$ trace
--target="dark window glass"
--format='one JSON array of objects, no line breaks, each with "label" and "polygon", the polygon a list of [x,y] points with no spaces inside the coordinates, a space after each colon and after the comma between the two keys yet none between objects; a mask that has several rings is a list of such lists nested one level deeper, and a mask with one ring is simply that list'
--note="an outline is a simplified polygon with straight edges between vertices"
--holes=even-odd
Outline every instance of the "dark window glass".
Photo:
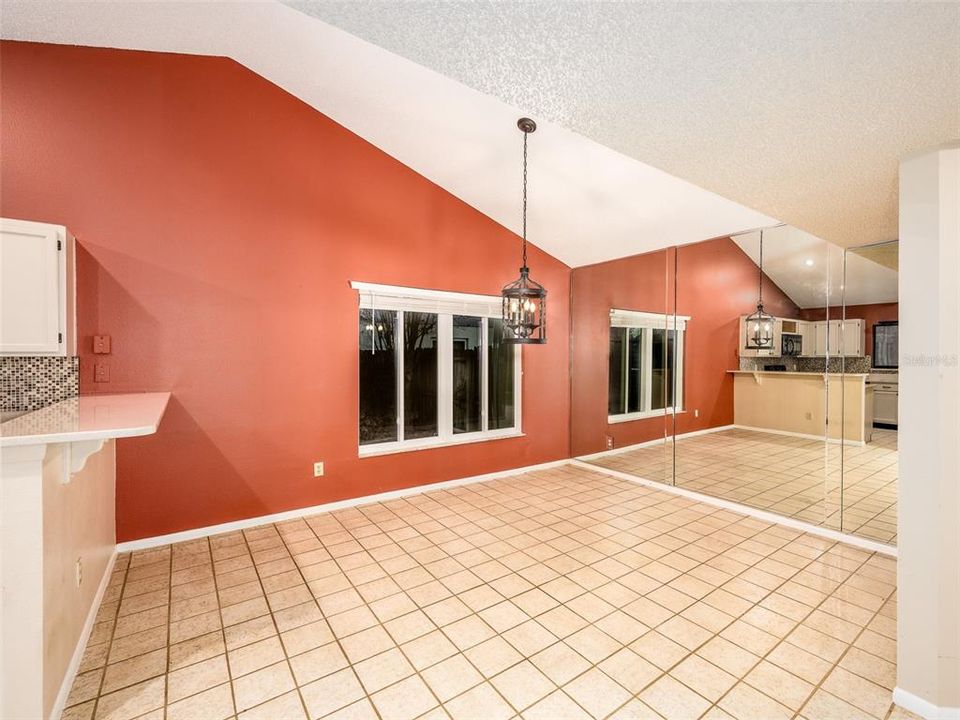
[{"label": "dark window glass", "polygon": [[478,317],[453,316],[453,434],[482,431],[481,405],[481,379],[482,319]]},{"label": "dark window glass", "polygon": [[437,315],[429,313],[405,312],[403,317],[404,387],[404,440],[438,436],[438,379],[437,362],[438,356]]},{"label": "dark window glass", "polygon": [[624,371],[625,367],[626,340],[627,328],[619,327],[610,327],[609,357],[608,396],[608,414],[613,415],[625,413],[625,395],[624,391],[625,377]]},{"label": "dark window glass", "polygon": [[627,387],[627,413],[639,412],[643,410],[642,403],[644,387],[643,366],[643,330],[639,328],[630,328],[627,336],[628,354],[628,372],[629,376]]},{"label": "dark window glass", "polygon": [[676,360],[675,353],[675,331],[663,329],[654,329],[652,339],[652,396],[651,409],[657,410],[672,407],[674,400],[674,372]]},{"label": "dark window glass", "polygon": [[360,309],[359,321],[359,443],[363,445],[397,440],[396,338],[396,311],[376,311],[376,321],[370,309]]},{"label": "dark window glass", "polygon": [[515,427],[514,373],[514,346],[507,344],[504,340],[503,320],[491,318],[488,321],[488,429],[492,430]]}]

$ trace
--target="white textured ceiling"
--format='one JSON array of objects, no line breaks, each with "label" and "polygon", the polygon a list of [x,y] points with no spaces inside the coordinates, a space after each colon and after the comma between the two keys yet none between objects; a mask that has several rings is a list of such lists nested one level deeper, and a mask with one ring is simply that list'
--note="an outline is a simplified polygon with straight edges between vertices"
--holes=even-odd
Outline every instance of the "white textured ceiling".
[{"label": "white textured ceiling", "polygon": [[[510,229],[520,231],[520,156],[523,138],[515,123],[522,110],[278,2],[37,2],[2,2],[0,33],[6,39],[228,56],[267,78]],[[541,127],[530,139],[530,241],[573,267],[771,224],[773,219],[613,150],[549,121],[547,111],[534,114]],[[571,69],[555,56],[545,71],[560,79]],[[454,45],[461,52],[479,40],[469,28]],[[519,103],[525,113],[544,104]],[[468,15],[472,6],[458,5]]]},{"label": "white textured ceiling", "polygon": [[953,2],[716,2],[445,2],[441,1],[315,2],[289,0],[293,6],[515,106],[522,107],[628,155],[843,246],[897,238],[897,162],[903,155],[960,137],[960,4]]},{"label": "white textured ceiling", "polygon": [[[820,308],[830,306],[898,302],[898,271],[871,258],[871,253],[862,248],[846,250],[790,226],[767,228],[763,233],[763,269],[765,274],[801,308]],[[759,263],[759,232],[747,232],[732,239],[755,263]],[[894,253],[896,243],[881,246],[889,252],[892,245]]]}]

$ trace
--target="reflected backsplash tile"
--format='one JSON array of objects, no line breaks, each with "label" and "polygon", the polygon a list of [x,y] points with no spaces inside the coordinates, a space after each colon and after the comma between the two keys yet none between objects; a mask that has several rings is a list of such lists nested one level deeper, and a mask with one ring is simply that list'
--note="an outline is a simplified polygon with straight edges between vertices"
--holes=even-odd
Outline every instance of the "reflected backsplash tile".
[{"label": "reflected backsplash tile", "polygon": [[842,372],[859,374],[859,373],[871,373],[871,355],[861,357],[851,357],[845,358],[831,357],[827,368],[826,358],[820,357],[740,357],[739,362],[739,369],[745,371],[763,371],[767,365],[784,365],[787,371],[821,373],[826,371],[832,373],[838,373]]},{"label": "reflected backsplash tile", "polygon": [[77,396],[79,391],[79,357],[58,357],[30,356],[28,357],[0,357],[0,411],[32,411],[62,400]]}]

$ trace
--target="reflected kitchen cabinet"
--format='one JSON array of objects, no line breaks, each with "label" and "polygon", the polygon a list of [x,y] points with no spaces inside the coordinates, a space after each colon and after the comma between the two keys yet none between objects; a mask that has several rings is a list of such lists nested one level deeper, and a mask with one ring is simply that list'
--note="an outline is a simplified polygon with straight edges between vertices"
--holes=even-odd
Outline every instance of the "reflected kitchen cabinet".
[{"label": "reflected kitchen cabinet", "polygon": [[812,355],[816,357],[824,357],[828,355],[835,357],[860,357],[864,355],[864,321],[859,319],[819,321],[813,323],[814,329],[814,342]]}]

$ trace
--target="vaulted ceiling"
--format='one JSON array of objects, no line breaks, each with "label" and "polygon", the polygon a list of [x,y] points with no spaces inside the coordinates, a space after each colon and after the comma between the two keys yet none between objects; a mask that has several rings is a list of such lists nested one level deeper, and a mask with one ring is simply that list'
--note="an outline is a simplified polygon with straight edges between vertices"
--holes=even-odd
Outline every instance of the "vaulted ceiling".
[{"label": "vaulted ceiling", "polygon": [[293,6],[515,106],[522,107],[628,155],[843,247],[896,239],[897,233],[897,162],[903,155],[960,137],[960,3],[779,2],[667,3],[531,2],[317,2],[287,0]]},{"label": "vaulted ceiling", "polygon": [[733,233],[783,221],[838,244],[853,245],[897,237],[896,180],[898,157],[960,135],[960,5],[830,3],[571,3],[321,2],[4,2],[0,16],[0,35],[9,39],[227,56],[259,73],[512,230],[519,231],[520,135],[514,123],[520,114],[533,115],[541,126],[531,140],[530,239],[572,267]]}]

